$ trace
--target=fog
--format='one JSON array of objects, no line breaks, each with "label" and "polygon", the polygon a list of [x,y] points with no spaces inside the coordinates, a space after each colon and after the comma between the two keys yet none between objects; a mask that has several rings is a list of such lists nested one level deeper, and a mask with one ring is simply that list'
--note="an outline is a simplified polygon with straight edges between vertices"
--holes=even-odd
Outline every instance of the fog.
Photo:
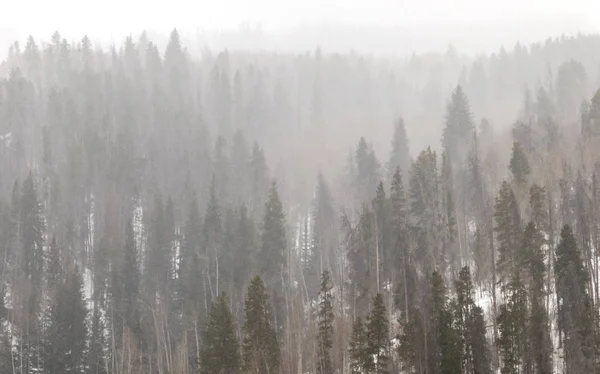
[{"label": "fog", "polygon": [[[165,36],[176,26],[191,44],[199,42],[216,49],[259,46],[269,49],[302,51],[320,45],[327,50],[346,51],[350,49],[381,54],[442,51],[451,43],[464,52],[472,54],[492,51],[500,46],[511,47],[517,42],[528,44],[551,36],[570,35],[600,31],[600,7],[595,0],[551,1],[536,0],[522,1],[513,0],[496,2],[469,0],[450,1],[440,0],[415,1],[361,0],[348,2],[340,0],[324,1],[310,0],[297,2],[264,0],[250,2],[237,0],[189,2],[178,0],[167,3],[132,1],[83,2],[64,0],[51,2],[29,0],[25,1],[6,1],[0,14],[0,47],[4,47],[14,39],[24,40],[29,35],[39,38],[47,37],[57,30],[66,38],[78,38],[84,34],[103,43],[117,43],[129,34],[138,35],[143,29]],[[248,36],[247,28],[255,31]]]},{"label": "fog", "polygon": [[600,4],[596,1],[442,1],[250,1],[151,2],[110,0],[94,2],[58,1],[10,1],[0,5],[0,374],[572,374],[600,372],[600,249]]}]

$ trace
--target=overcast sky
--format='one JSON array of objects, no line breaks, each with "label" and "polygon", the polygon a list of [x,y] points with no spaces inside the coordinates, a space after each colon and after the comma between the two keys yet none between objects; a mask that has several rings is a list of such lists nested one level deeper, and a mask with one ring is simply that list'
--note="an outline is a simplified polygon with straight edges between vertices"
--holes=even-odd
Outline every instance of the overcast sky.
[{"label": "overcast sky", "polygon": [[557,35],[600,31],[600,0],[502,0],[498,1],[476,0],[303,0],[299,1],[279,0],[204,0],[186,1],[180,0],[158,1],[124,0],[87,1],[75,0],[3,0],[0,13],[0,40],[23,39],[29,34],[46,39],[57,29],[68,38],[79,38],[84,34],[101,41],[120,41],[124,35],[137,34],[144,28],[167,33],[175,26],[191,34],[199,29],[218,30],[236,29],[243,23],[259,25],[266,31],[288,29],[297,25],[336,24],[402,29],[445,43],[452,41],[455,45],[477,48],[484,43],[497,50],[499,43],[529,42]]}]

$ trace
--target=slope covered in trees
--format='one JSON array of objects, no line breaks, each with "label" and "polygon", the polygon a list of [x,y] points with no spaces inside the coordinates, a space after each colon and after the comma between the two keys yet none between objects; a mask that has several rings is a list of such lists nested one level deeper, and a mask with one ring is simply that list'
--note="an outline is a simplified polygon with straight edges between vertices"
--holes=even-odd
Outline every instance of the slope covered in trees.
[{"label": "slope covered in trees", "polygon": [[[0,373],[96,374],[283,373],[572,374],[600,372],[600,251],[600,89],[600,58],[596,52],[597,36],[562,39],[474,59],[453,54],[413,57],[396,65],[382,59],[317,52],[298,55],[222,51],[217,55],[190,56],[175,30],[163,52],[144,35],[108,49],[94,48],[87,37],[72,43],[55,33],[47,43],[29,39],[23,49],[15,42],[0,70]],[[540,66],[558,73],[540,77]],[[590,46],[587,54],[573,46]]]}]

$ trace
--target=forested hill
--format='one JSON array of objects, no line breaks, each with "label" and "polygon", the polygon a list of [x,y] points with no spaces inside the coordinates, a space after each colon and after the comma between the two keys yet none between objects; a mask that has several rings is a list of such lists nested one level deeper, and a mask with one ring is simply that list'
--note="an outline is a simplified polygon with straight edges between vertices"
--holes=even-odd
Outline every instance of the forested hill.
[{"label": "forested hill", "polygon": [[47,41],[14,42],[0,70],[0,374],[70,374],[309,373],[528,374],[600,372],[600,251],[600,36],[563,37],[482,56],[466,56],[451,48],[446,53],[387,58],[313,50],[302,54],[237,51],[189,53],[174,30],[164,52],[143,34],[107,49],[93,46],[87,37],[69,42],[56,33]]}]

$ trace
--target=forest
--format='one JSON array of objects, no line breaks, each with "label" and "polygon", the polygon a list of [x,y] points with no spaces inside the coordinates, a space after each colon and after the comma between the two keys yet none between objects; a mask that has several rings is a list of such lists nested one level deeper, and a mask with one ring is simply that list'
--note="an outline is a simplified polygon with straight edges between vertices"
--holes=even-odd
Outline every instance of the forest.
[{"label": "forest", "polygon": [[600,134],[600,35],[564,36],[479,56],[464,55],[451,46],[445,52],[386,58],[316,49],[301,53],[285,52],[188,49],[174,29],[163,51],[143,33],[111,46],[93,45],[88,37],[67,41],[57,31],[46,40],[14,42],[0,65],[0,374],[361,374],[573,374],[600,373]]}]

